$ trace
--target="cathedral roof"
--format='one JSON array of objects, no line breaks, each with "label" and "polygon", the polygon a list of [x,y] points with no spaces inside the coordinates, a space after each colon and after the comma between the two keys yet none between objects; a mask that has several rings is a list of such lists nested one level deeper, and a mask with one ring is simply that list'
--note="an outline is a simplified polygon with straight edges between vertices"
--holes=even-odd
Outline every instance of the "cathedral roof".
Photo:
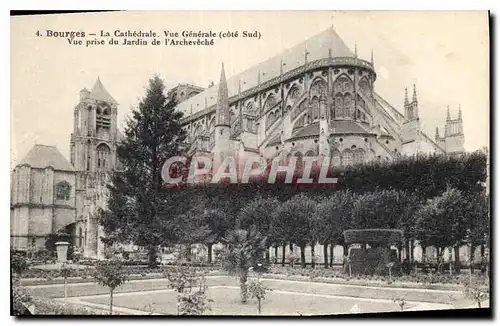
[{"label": "cathedral roof", "polygon": [[115,104],[118,104],[115,100],[109,93],[104,86],[101,81],[99,77],[90,92],[90,97],[95,100],[102,101]]},{"label": "cathedral roof", "polygon": [[44,168],[51,167],[55,170],[64,171],[74,171],[73,167],[70,163],[60,152],[55,146],[51,146],[36,144],[28,153],[19,165],[28,165],[34,168]]},{"label": "cathedral roof", "polygon": [[[228,79],[227,81],[229,97],[236,96],[240,90],[242,92],[258,85],[289,71],[299,67],[305,64],[306,51],[308,62],[324,58],[333,57],[353,57],[354,55],[344,42],[332,27],[324,31],[287,50],[256,65]],[[178,104],[177,108],[186,115],[190,115],[216,104],[218,85],[215,85],[202,92]]]}]

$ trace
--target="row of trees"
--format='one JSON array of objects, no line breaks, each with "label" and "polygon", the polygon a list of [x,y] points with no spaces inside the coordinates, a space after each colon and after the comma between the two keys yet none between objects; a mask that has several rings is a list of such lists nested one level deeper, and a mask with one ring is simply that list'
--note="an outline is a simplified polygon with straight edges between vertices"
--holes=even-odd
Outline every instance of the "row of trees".
[{"label": "row of trees", "polygon": [[[126,123],[125,140],[116,148],[122,169],[113,174],[107,211],[101,212],[100,222],[104,227],[107,243],[132,243],[148,248],[150,265],[155,265],[158,247],[181,243],[185,244],[206,243],[211,262],[212,244],[223,241],[228,231],[236,229],[248,230],[252,224],[266,239],[266,246],[294,244],[303,249],[309,244],[320,243],[325,245],[325,266],[327,262],[327,245],[343,244],[342,231],[351,228],[401,228],[408,240],[419,239],[423,245],[435,245],[440,248],[457,246],[467,240],[477,244],[489,223],[485,221],[487,208],[481,189],[486,177],[486,155],[476,153],[460,159],[435,156],[427,158],[418,157],[404,160],[391,166],[378,163],[349,168],[342,174],[337,188],[300,189],[289,185],[276,184],[272,185],[260,182],[231,185],[189,186],[179,189],[168,189],[163,185],[161,174],[163,164],[167,158],[179,155],[185,151],[185,133],[181,127],[182,114],[174,109],[177,103],[174,94],[166,91],[162,80],[157,76],[151,79],[146,95]],[[301,249],[303,266],[305,262],[304,250]]]}]

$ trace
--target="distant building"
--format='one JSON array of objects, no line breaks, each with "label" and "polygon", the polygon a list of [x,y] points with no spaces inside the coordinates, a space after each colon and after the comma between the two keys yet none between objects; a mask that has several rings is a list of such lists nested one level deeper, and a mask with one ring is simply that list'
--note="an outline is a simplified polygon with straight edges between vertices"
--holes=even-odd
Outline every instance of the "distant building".
[{"label": "distant building", "polygon": [[335,165],[349,165],[375,160],[392,160],[402,155],[413,155],[419,153],[458,154],[464,152],[463,122],[460,108],[456,119],[452,119],[448,108],[444,135],[440,136],[437,129],[434,140],[422,131],[419,115],[419,104],[415,84],[410,102],[406,87],[402,113],[375,91],[376,74],[373,53],[370,61],[358,58],[356,47],[353,53],[331,27],[298,45],[247,70],[227,80],[223,67],[219,84],[208,88],[180,102],[176,108],[184,113],[184,128],[189,136],[190,152],[212,154],[216,161],[226,155],[261,156],[267,158],[294,156],[298,157],[323,155],[331,158],[331,163]]},{"label": "distant building", "polygon": [[109,172],[117,166],[116,155],[116,145],[122,136],[117,129],[117,103],[98,79],[91,91],[84,89],[80,92],[80,101],[74,109],[74,129],[70,139],[70,163],[54,146],[35,145],[21,163],[16,166],[12,174],[11,225],[11,246],[20,250],[43,248],[47,234],[64,232],[72,235],[74,247],[84,250],[85,256],[97,258],[102,256],[104,247],[99,238],[103,233],[97,223],[98,208],[104,208],[106,204],[106,184],[109,179]]}]

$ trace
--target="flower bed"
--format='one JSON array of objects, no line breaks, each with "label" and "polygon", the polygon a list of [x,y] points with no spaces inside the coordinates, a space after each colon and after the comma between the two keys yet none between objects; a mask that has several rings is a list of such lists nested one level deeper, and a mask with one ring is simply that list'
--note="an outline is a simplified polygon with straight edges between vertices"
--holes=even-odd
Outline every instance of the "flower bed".
[{"label": "flower bed", "polygon": [[[277,277],[281,275],[285,275],[289,278],[297,277],[301,279],[318,280],[325,281],[329,283],[336,283],[373,286],[382,286],[403,287],[437,289],[438,287],[445,288],[457,288],[468,282],[470,277],[470,273],[464,273],[451,275],[447,274],[436,274],[432,273],[426,274],[422,273],[398,276],[393,276],[391,283],[388,276],[372,275],[357,275],[350,277],[341,271],[329,269],[309,269],[271,266],[268,273],[263,275],[267,277]],[[488,276],[479,274],[474,274],[474,279],[483,284],[489,284]]]},{"label": "flower bed", "polygon": [[20,286],[16,282],[13,286],[13,301],[14,315],[107,315],[106,311],[100,309],[87,307],[69,303],[65,304],[57,301],[42,297],[33,296],[30,291]]},{"label": "flower bed", "polygon": [[[54,269],[50,270],[33,267],[23,272],[22,277],[25,279],[30,279],[32,278],[41,279],[41,278],[50,280],[56,278],[60,276],[60,272],[58,269]],[[176,266],[168,265],[166,266],[161,266],[157,268],[152,268],[141,266],[126,266],[127,272],[130,276],[135,274],[145,276],[151,274],[161,274],[173,269]],[[86,278],[91,277],[93,271],[93,267],[89,266],[90,267],[79,269],[70,269],[68,277],[73,278],[78,277],[82,278]],[[190,267],[201,271],[202,270],[207,272],[219,269],[215,266],[206,266],[202,267],[194,266]]]}]

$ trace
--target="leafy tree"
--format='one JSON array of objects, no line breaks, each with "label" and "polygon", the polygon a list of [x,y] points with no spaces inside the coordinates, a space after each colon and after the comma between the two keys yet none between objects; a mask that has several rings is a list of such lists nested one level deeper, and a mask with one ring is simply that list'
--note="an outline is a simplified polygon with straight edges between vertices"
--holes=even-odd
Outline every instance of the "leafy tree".
[{"label": "leafy tree", "polygon": [[283,203],[279,203],[277,207],[271,212],[271,220],[270,235],[274,242],[278,244],[282,247],[282,263],[281,261],[282,266],[285,266],[286,258],[285,254],[286,250],[286,246],[289,241],[289,237],[290,231],[288,224],[286,222],[286,215],[281,213]]},{"label": "leafy tree", "polygon": [[174,110],[177,101],[173,92],[165,93],[165,87],[163,82],[157,75],[149,80],[149,84],[146,94],[127,121],[125,131],[125,138],[117,147],[118,160],[122,171],[117,171],[113,174],[107,211],[101,213],[100,222],[111,241],[130,242],[148,248],[150,265],[155,266],[158,246],[169,242],[169,237],[172,233],[171,228],[176,224],[171,221],[179,209],[179,200],[181,194],[175,195],[164,188],[161,175],[164,162],[169,158],[181,154],[186,135],[181,126],[182,112]]},{"label": "leafy tree", "polygon": [[273,219],[274,222],[272,226],[273,230],[279,235],[277,238],[286,238],[289,242],[297,244],[301,250],[301,264],[304,269],[306,265],[305,258],[305,247],[309,244],[313,242],[312,225],[311,215],[315,210],[317,203],[304,194],[298,194],[282,204],[279,208],[277,214],[277,218]]},{"label": "leafy tree", "polygon": [[202,315],[206,310],[210,310],[210,305],[208,304],[214,300],[208,298],[207,293],[207,289],[206,280],[202,276],[198,289],[193,291],[191,288],[189,292],[184,292],[180,294],[179,303],[179,315]]},{"label": "leafy tree", "polygon": [[212,252],[213,244],[223,241],[224,237],[228,231],[234,227],[231,222],[229,214],[225,210],[225,209],[209,203],[206,203],[202,213],[204,223],[210,231],[210,236],[206,238],[204,242],[207,245],[208,261],[210,264],[212,261]]},{"label": "leafy tree", "polygon": [[484,301],[489,299],[489,287],[482,284],[478,284],[477,282],[475,283],[467,283],[464,288],[463,291],[464,295],[469,299],[474,301],[478,306],[478,308],[481,308],[481,303]]},{"label": "leafy tree", "polygon": [[415,213],[416,219],[415,233],[417,237],[423,245],[428,246],[435,245],[438,250],[438,256],[441,262],[445,248],[459,247],[463,242],[467,233],[468,211],[467,209],[469,205],[467,199],[462,192],[456,189],[450,188],[441,195],[430,200]]},{"label": "leafy tree", "polygon": [[[237,228],[246,229],[253,225],[261,234],[267,235],[266,246],[267,248],[276,243],[271,234],[270,230],[272,219],[272,212],[280,205],[277,199],[273,197],[269,198],[264,198],[259,196],[248,203],[239,213],[237,217]],[[266,248],[266,260],[269,264],[269,250]]]},{"label": "leafy tree", "polygon": [[474,258],[474,254],[476,246],[480,246],[483,248],[488,244],[490,231],[489,202],[489,197],[482,193],[476,195],[472,195],[469,201],[468,213],[469,211],[468,222],[468,232],[466,237],[466,241],[471,250],[470,262],[471,270],[472,272],[472,265]]},{"label": "leafy tree", "polygon": [[317,241],[324,246],[324,260],[325,268],[328,268],[328,244],[334,245],[337,244],[343,245],[344,249],[344,255],[347,255],[347,246],[344,241],[343,232],[350,228],[353,203],[355,199],[355,195],[348,190],[346,191],[338,191],[331,196],[321,200],[315,211],[312,218],[312,232]]},{"label": "leafy tree", "polygon": [[248,289],[250,293],[251,297],[257,299],[258,307],[258,313],[261,314],[262,306],[262,302],[265,298],[267,291],[272,291],[270,288],[266,287],[260,279],[256,279],[258,280],[251,280]]},{"label": "leafy tree", "polygon": [[13,272],[20,276],[28,269],[28,263],[25,257],[18,252],[11,248],[10,252],[11,256],[11,268]]},{"label": "leafy tree", "polygon": [[262,260],[264,252],[266,249],[266,237],[261,234],[253,225],[247,230],[238,229],[229,231],[224,240],[227,250],[224,255],[223,262],[223,268],[231,275],[237,276],[240,282],[241,298],[242,303],[246,303],[248,296],[247,283],[249,268],[254,266]]},{"label": "leafy tree", "polygon": [[110,315],[112,315],[113,301],[113,293],[115,289],[127,281],[128,281],[128,276],[125,268],[121,260],[114,258],[113,259],[100,261],[96,263],[93,276],[96,282],[102,286],[109,288],[110,292]]},{"label": "leafy tree", "polygon": [[192,208],[186,212],[178,215],[173,219],[174,221],[172,228],[172,234],[170,239],[176,243],[186,246],[187,252],[187,258],[189,262],[191,259],[191,248],[193,244],[200,243],[213,243],[214,238],[209,227],[206,223],[205,214],[207,211],[203,201],[195,199]]}]

